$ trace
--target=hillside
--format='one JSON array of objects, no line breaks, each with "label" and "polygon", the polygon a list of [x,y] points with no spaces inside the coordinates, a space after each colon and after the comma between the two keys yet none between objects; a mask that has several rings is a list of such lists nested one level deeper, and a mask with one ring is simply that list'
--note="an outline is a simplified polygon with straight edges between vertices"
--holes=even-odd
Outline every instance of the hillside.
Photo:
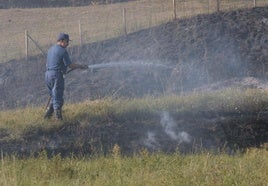
[{"label": "hillside", "polygon": [[[91,69],[84,71],[73,71],[66,75],[66,85],[65,97],[66,103],[73,103],[110,97],[115,98],[129,98],[142,97],[148,95],[157,96],[177,94],[186,94],[196,91],[213,91],[232,86],[244,88],[258,88],[263,89],[267,88],[268,30],[268,7],[238,10],[230,12],[221,12],[208,15],[201,15],[188,19],[180,19],[148,29],[133,33],[124,37],[116,38],[96,43],[87,44],[82,47],[71,46],[69,50],[73,60],[89,65]],[[189,123],[184,129],[189,131],[199,139],[206,139],[204,143],[213,148],[217,147],[217,139],[221,138],[219,144],[223,145],[223,141],[227,139],[238,140],[240,147],[251,146],[258,146],[267,140],[267,120],[256,120],[256,113],[245,113],[241,115],[237,112],[233,117],[225,116],[226,120],[222,121],[217,113],[203,111],[205,112],[191,113],[184,115],[163,112],[158,116],[154,116],[152,122],[158,122],[160,116],[163,120],[172,118],[178,123]],[[44,83],[45,63],[45,58],[41,56],[34,56],[27,60],[11,61],[0,65],[0,109],[4,110],[29,106],[45,106],[48,96]],[[28,145],[35,142],[30,139],[41,140],[38,136],[58,141],[69,135],[80,136],[79,131],[89,131],[93,135],[104,135],[102,139],[107,147],[118,142],[125,151],[132,151],[129,146],[130,142],[134,147],[140,143],[134,140],[139,133],[146,129],[142,122],[138,123],[128,120],[115,120],[119,118],[108,118],[113,119],[120,123],[121,130],[117,131],[116,126],[111,126],[116,121],[110,121],[102,127],[80,126],[79,121],[72,123],[66,123],[66,126],[49,132],[38,129],[32,133],[26,133],[25,138]],[[157,146],[171,152],[178,144],[173,144],[162,135],[159,136],[165,142]],[[241,131],[247,134],[241,138],[232,136],[224,136],[235,129],[235,135],[241,135]],[[223,133],[222,122],[230,124]],[[18,144],[25,143],[14,141],[9,144]],[[163,130],[160,125],[154,130]],[[69,151],[62,146],[62,152]],[[185,137],[187,142],[187,134],[180,134]],[[55,135],[61,130],[61,135]],[[75,151],[77,147],[70,147]],[[83,145],[88,146],[85,140]],[[70,132],[75,127],[74,131]]]},{"label": "hillside", "polygon": [[[69,50],[73,60],[90,65],[94,64],[121,63],[110,68],[101,68],[80,72],[75,70],[66,76],[66,90],[65,94],[66,102],[74,102],[111,96],[116,97],[138,97],[146,95],[160,95],[172,93],[180,93],[194,90],[194,89],[233,78],[240,78],[242,82],[245,77],[259,78],[255,82],[267,79],[268,39],[268,7],[245,10],[240,10],[228,12],[215,13],[211,15],[200,15],[190,19],[178,20],[134,33],[127,36],[90,44],[79,47],[71,46]],[[0,65],[0,85],[2,90],[0,94],[0,110],[23,107],[30,105],[40,106],[45,104],[48,97],[44,84],[45,58],[41,56],[33,56],[28,61],[22,60],[8,62]],[[157,63],[162,65],[147,65]],[[127,63],[133,64],[125,67]]]}]

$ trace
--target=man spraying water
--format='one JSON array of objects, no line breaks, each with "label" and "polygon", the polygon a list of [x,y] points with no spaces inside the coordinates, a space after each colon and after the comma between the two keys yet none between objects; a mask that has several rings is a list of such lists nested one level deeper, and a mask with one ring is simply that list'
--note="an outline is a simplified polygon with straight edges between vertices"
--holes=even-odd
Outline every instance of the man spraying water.
[{"label": "man spraying water", "polygon": [[48,50],[46,66],[45,81],[49,91],[50,97],[49,101],[47,105],[47,109],[44,118],[49,119],[47,118],[51,118],[55,110],[55,115],[57,120],[62,120],[62,107],[64,103],[63,94],[64,96],[64,78],[63,76],[66,72],[68,67],[72,69],[86,69],[89,67],[86,65],[78,64],[72,63],[72,62],[66,49],[66,48],[69,44],[70,38],[69,40],[69,35],[64,33],[60,33],[57,39],[57,43],[54,45]]}]

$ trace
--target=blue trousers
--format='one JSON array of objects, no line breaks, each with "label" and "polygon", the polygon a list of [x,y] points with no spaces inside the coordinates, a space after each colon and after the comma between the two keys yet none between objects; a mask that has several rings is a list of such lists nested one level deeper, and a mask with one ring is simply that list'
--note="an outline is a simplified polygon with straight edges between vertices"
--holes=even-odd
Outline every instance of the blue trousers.
[{"label": "blue trousers", "polygon": [[47,72],[46,70],[45,78],[46,84],[48,88],[49,92],[49,94],[51,97],[51,102],[53,105],[54,110],[56,110],[61,109],[64,103],[63,94],[64,96],[64,82],[63,73],[58,71],[48,70]]}]

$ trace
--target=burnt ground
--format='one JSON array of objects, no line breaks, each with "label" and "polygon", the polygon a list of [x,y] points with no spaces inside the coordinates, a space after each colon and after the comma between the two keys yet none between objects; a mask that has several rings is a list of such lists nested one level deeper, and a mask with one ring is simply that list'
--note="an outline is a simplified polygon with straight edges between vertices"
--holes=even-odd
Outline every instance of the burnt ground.
[{"label": "burnt ground", "polygon": [[[92,65],[90,70],[84,71],[74,71],[66,75],[66,84],[65,99],[67,103],[72,103],[109,97],[119,98],[126,97],[141,97],[147,95],[159,96],[163,95],[188,93],[194,91],[212,91],[232,86],[246,88],[258,88],[267,89],[268,41],[268,7],[258,8],[215,13],[210,15],[201,15],[188,19],[175,20],[152,28],[129,34],[123,37],[108,40],[79,47],[73,46],[68,49],[73,60],[85,64]],[[241,148],[259,146],[268,141],[266,112],[258,113],[216,113],[212,111],[199,111],[197,112],[180,114],[176,113],[169,113],[171,119],[175,124],[171,129],[176,133],[168,131],[163,123],[161,114],[151,116],[138,120],[114,118],[107,120],[96,121],[86,126],[77,123],[66,123],[50,132],[43,129],[33,129],[25,133],[25,138],[17,141],[1,141],[1,147],[4,151],[25,153],[34,152],[44,148],[49,151],[62,153],[73,152],[89,153],[98,146],[107,151],[117,142],[125,153],[132,152],[144,147],[154,150],[174,151],[178,146],[184,152],[194,151],[200,147],[214,149],[226,147],[230,152],[234,147]],[[4,110],[29,106],[44,106],[48,98],[46,88],[44,84],[45,60],[44,56],[34,56],[27,60],[14,60],[0,64],[0,110]],[[1,138],[8,135],[8,131],[1,130]],[[99,64],[103,64],[103,68],[97,68]],[[155,126],[149,124],[159,123]],[[89,139],[94,139],[91,143]]]}]

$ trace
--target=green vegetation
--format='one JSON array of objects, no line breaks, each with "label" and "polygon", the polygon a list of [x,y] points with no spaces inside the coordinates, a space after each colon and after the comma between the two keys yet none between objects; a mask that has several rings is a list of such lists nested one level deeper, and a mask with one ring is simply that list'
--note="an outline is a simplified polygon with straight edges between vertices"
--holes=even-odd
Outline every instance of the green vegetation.
[{"label": "green vegetation", "polygon": [[156,185],[187,185],[191,186],[208,185],[214,186],[245,185],[258,185],[263,186],[267,184],[268,180],[268,151],[263,149],[250,149],[245,153],[232,156],[224,154],[217,155],[206,152],[200,154],[190,155],[183,155],[176,153],[167,155],[162,153],[150,154],[145,150],[131,157],[125,157],[120,154],[120,149],[116,144],[110,156],[98,156],[87,159],[79,159],[72,157],[63,159],[58,155],[52,158],[48,158],[45,152],[41,153],[36,158],[20,159],[13,157],[8,157],[2,158],[0,170],[0,185],[7,186],[20,185],[25,186],[48,185],[54,186],[65,185],[89,185],[108,186],[115,185],[119,186]]},{"label": "green vegetation", "polygon": [[[4,156],[5,152],[1,152],[2,156],[0,170],[0,185],[6,186],[7,185],[51,185],[55,186],[60,185],[134,185],[226,185],[265,185],[268,181],[268,152],[266,148],[254,149],[249,149],[243,154],[238,152],[234,155],[228,155],[224,153],[214,154],[209,152],[205,152],[198,154],[193,154],[183,155],[179,153],[165,154],[160,152],[151,154],[146,150],[142,150],[138,153],[131,156],[126,156],[122,154],[118,145],[115,145],[109,155],[103,155],[98,153],[85,157],[75,157],[77,156],[63,158],[60,154],[49,157],[44,150],[36,156],[32,156],[22,159],[12,155]],[[89,101],[78,104],[67,104],[64,108],[65,121],[72,122],[78,120],[85,125],[95,120],[106,122],[112,117],[143,120],[160,110],[169,110],[177,113],[192,112],[199,110],[213,110],[216,112],[238,113],[245,112],[257,112],[263,110],[268,104],[268,93],[261,90],[249,89],[245,90],[233,89],[226,90],[213,93],[197,93],[181,96],[168,96],[159,98],[147,97],[140,99],[122,100],[104,99],[106,100]],[[17,139],[21,137],[23,131],[38,127],[50,129],[59,125],[56,121],[46,121],[42,119],[44,108],[28,108],[21,110],[12,110],[0,112],[0,131],[8,130],[12,132],[5,139]]]}]

